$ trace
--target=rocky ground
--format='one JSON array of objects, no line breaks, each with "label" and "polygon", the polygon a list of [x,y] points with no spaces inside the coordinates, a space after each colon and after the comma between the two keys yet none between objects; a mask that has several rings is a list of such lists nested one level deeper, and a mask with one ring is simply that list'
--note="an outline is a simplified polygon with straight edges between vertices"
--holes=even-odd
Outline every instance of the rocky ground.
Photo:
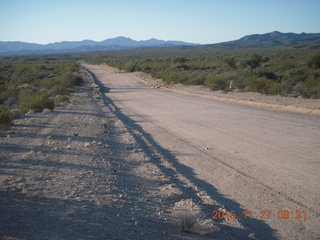
[{"label": "rocky ground", "polygon": [[157,149],[124,119],[118,116],[116,111],[100,93],[101,89],[86,75],[84,84],[72,91],[69,102],[56,108],[53,112],[47,111],[40,113],[31,112],[15,120],[12,129],[0,132],[0,239],[176,239],[254,239],[254,235],[244,229],[237,221],[211,221],[212,211],[224,208],[175,171],[164,155]]}]

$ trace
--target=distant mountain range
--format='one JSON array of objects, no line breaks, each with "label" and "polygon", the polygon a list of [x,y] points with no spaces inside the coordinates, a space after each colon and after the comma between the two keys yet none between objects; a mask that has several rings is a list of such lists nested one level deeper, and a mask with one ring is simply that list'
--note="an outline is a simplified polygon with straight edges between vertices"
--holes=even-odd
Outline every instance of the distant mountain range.
[{"label": "distant mountain range", "polygon": [[263,34],[258,34],[248,35],[243,37],[238,40],[214,44],[212,46],[219,47],[223,46],[224,47],[249,48],[264,47],[275,47],[279,46],[299,48],[320,48],[320,33],[303,33],[299,34],[295,33],[283,33],[276,31],[272,32]]},{"label": "distant mountain range", "polygon": [[[138,41],[125,37],[117,37],[98,42],[90,40],[76,41],[66,41],[47,44],[40,44],[21,42],[0,42],[0,55],[11,55],[34,54],[68,53],[75,52],[83,52],[104,51],[128,49],[143,47],[163,47],[186,46],[196,46],[200,44],[197,44],[179,41],[168,41],[153,39]],[[320,33],[303,33],[299,34],[293,33],[283,33],[276,31],[273,32],[264,34],[257,34],[249,35],[233,41],[206,45],[213,47],[244,48],[269,47],[275,47],[279,46],[299,48],[307,48],[320,49]]]},{"label": "distant mountain range", "polygon": [[134,48],[143,47],[160,47],[183,46],[192,46],[197,44],[178,41],[167,41],[155,39],[154,38],[147,40],[138,41],[125,37],[117,37],[98,42],[93,40],[73,41],[66,41],[47,44],[39,44],[23,42],[0,42],[0,55],[11,55],[34,54],[64,53],[75,52],[83,52],[100,51],[117,50]]}]

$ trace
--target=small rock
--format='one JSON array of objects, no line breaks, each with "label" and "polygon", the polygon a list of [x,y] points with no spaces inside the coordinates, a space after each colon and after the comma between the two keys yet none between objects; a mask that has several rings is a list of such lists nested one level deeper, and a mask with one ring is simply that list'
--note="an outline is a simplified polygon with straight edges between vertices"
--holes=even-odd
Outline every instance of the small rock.
[{"label": "small rock", "polygon": [[250,233],[248,236],[249,239],[256,239],[255,236],[255,234],[254,233]]},{"label": "small rock", "polygon": [[80,133],[77,132],[73,133],[74,136],[78,136],[79,134]]},{"label": "small rock", "polygon": [[52,111],[50,109],[46,108],[41,112],[44,114],[50,114]]},{"label": "small rock", "polygon": [[88,143],[87,141],[84,145],[85,147],[89,147],[90,145],[89,141]]},{"label": "small rock", "polygon": [[30,110],[24,115],[30,115],[35,113],[35,111],[34,110]]},{"label": "small rock", "polygon": [[69,145],[68,144],[66,148],[69,149],[72,147]]}]

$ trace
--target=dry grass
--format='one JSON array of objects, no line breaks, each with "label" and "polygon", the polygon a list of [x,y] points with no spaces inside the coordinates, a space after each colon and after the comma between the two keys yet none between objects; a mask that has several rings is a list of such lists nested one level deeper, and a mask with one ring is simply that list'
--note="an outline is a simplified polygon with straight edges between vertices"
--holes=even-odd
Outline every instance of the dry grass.
[{"label": "dry grass", "polygon": [[186,233],[192,233],[192,231],[194,228],[198,220],[197,216],[195,214],[191,213],[183,213],[185,214],[181,214],[178,219],[179,221],[179,225],[182,231]]}]

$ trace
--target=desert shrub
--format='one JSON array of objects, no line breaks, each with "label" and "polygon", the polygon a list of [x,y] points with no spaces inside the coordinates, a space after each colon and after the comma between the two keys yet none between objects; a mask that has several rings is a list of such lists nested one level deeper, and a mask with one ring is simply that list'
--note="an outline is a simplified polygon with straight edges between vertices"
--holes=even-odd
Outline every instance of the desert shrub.
[{"label": "desert shrub", "polygon": [[81,73],[78,72],[74,72],[72,73],[73,81],[72,80],[73,85],[82,85],[80,84],[84,81],[83,80]]},{"label": "desert shrub", "polygon": [[320,68],[320,53],[317,54],[311,57],[308,61],[308,66],[314,68]]},{"label": "desert shrub", "polygon": [[12,124],[13,116],[9,109],[4,107],[0,106],[0,129],[8,129]]},{"label": "desert shrub", "polygon": [[206,80],[206,75],[201,72],[194,72],[190,74],[190,78],[186,81],[186,84],[191,85],[203,85],[205,80]]},{"label": "desert shrub", "polygon": [[185,64],[179,64],[174,67],[182,70],[190,70],[191,69],[189,65]]},{"label": "desert shrub", "polygon": [[227,89],[229,85],[231,80],[232,80],[229,76],[223,75],[209,75],[205,80],[204,85],[208,87],[213,90],[225,90]]},{"label": "desert shrub", "polygon": [[138,64],[134,62],[130,62],[126,64],[125,64],[123,68],[124,68],[125,71],[130,72],[141,71],[141,69],[138,65]]},{"label": "desert shrub", "polygon": [[302,83],[296,86],[296,87],[294,90],[296,91],[302,96],[306,98],[320,98],[320,79],[313,78],[309,78],[309,79]]},{"label": "desert shrub", "polygon": [[58,102],[68,102],[69,101],[69,97],[66,95],[59,95],[59,97],[58,95],[56,99],[57,101]]},{"label": "desert shrub", "polygon": [[264,77],[271,80],[276,81],[278,81],[278,76],[273,72],[269,70],[262,70],[257,72],[259,78],[260,77]]},{"label": "desert shrub", "polygon": [[59,85],[55,85],[52,89],[52,91],[51,91],[53,95],[65,95],[69,94],[69,88],[61,84]]},{"label": "desert shrub", "polygon": [[250,91],[253,91],[265,94],[277,94],[281,92],[281,86],[280,84],[265,77],[261,77],[251,76],[244,81],[246,81],[246,85],[248,86]]},{"label": "desert shrub", "polygon": [[51,110],[53,110],[55,106],[54,101],[51,99],[46,95],[28,95],[30,96],[25,96],[21,98],[20,103],[20,111],[23,113],[25,113],[29,111],[30,110],[32,110],[40,112],[44,109],[47,108]]},{"label": "desert shrub", "polygon": [[296,94],[300,92],[300,96],[301,94],[305,96],[307,95],[301,93],[302,91],[306,93],[306,89],[302,90],[304,87],[301,85],[305,84],[303,83],[312,77],[308,71],[304,68],[300,67],[301,68],[294,68],[289,70],[281,79],[281,91],[283,95]]},{"label": "desert shrub", "polygon": [[143,72],[150,73],[152,71],[152,67],[148,65],[144,65],[141,69]]},{"label": "desert shrub", "polygon": [[198,220],[196,215],[195,215],[191,213],[184,213],[179,216],[179,224],[182,231],[186,233],[192,233],[192,231],[196,224]]},{"label": "desert shrub", "polygon": [[170,70],[172,71],[162,72],[157,75],[157,76],[164,80],[165,82],[170,83],[186,83],[190,78],[190,74],[186,73],[187,72],[176,71]]},{"label": "desert shrub", "polygon": [[237,67],[237,63],[234,57],[227,57],[222,60],[230,67],[234,69],[238,68]]},{"label": "desert shrub", "polygon": [[243,64],[244,66],[248,66],[252,69],[254,69],[260,66],[263,61],[263,57],[257,54],[258,53],[255,53],[251,54],[248,58],[244,60]]},{"label": "desert shrub", "polygon": [[173,60],[174,63],[184,63],[188,61],[188,58],[184,57],[175,57]]}]

